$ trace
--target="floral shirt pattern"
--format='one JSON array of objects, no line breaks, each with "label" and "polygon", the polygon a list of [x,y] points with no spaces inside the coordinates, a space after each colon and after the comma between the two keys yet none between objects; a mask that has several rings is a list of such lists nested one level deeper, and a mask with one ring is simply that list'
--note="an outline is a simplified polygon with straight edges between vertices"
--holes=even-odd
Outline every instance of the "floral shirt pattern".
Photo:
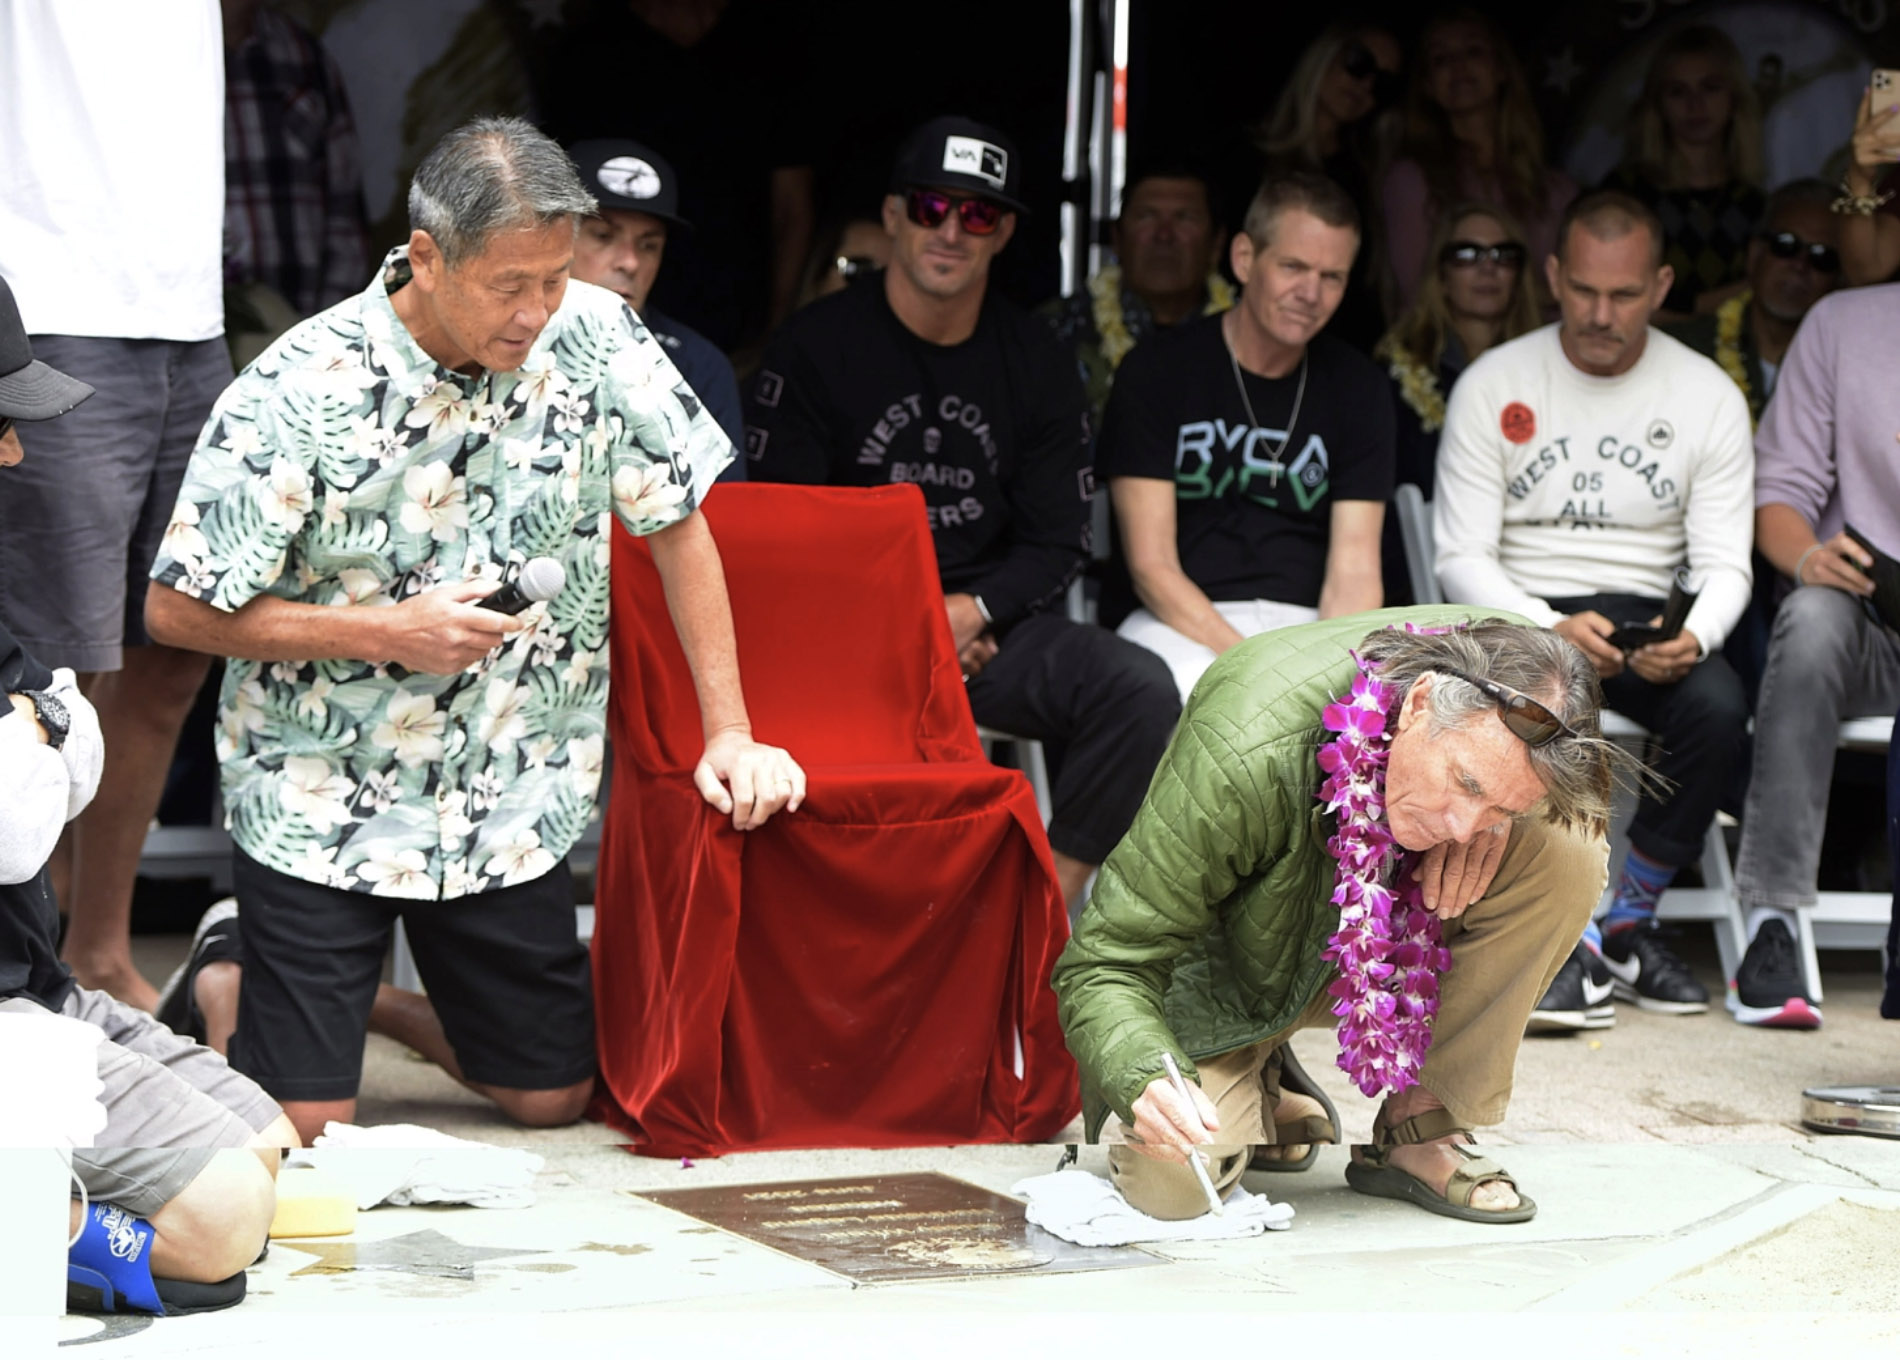
[{"label": "floral shirt pattern", "polygon": [[611,517],[636,534],[652,533],[692,513],[733,449],[634,312],[610,292],[574,281],[519,370],[466,375],[443,368],[416,345],[389,299],[410,277],[400,247],[366,290],[292,329],[243,372],[217,403],[194,453],[152,579],[230,612],[263,593],[310,605],[376,607],[463,578],[511,579],[529,558],[552,555],[566,568],[566,589],[520,616],[529,625],[469,670],[447,677],[347,659],[228,662],[216,735],[229,827],[239,848],[268,867],[317,884],[403,898],[449,899],[531,880],[556,866],[591,820],[603,762]]}]

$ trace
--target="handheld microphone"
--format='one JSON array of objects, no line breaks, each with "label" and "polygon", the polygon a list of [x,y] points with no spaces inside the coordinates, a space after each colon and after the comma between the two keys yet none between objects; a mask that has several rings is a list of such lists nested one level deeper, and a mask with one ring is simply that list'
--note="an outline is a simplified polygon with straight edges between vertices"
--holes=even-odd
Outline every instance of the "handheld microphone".
[{"label": "handheld microphone", "polygon": [[503,586],[500,590],[474,602],[484,608],[510,615],[517,615],[532,604],[551,599],[560,593],[566,582],[565,571],[560,562],[552,557],[536,557],[526,563],[515,581]]}]

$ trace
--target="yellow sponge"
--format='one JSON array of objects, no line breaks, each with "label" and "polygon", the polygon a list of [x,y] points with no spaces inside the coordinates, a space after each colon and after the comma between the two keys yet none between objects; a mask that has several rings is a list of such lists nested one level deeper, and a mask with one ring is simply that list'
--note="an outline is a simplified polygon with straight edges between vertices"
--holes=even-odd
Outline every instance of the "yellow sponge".
[{"label": "yellow sponge", "polygon": [[353,1193],[347,1188],[313,1168],[289,1168],[281,1171],[276,1181],[277,1203],[269,1234],[272,1239],[345,1235],[353,1232],[357,1210]]}]

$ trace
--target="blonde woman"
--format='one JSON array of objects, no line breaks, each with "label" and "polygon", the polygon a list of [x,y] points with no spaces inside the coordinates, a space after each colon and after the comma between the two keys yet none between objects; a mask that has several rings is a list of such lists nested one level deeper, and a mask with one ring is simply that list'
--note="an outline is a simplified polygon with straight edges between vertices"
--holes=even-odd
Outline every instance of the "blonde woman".
[{"label": "blonde woman", "polygon": [[1508,209],[1522,223],[1530,260],[1538,270],[1554,249],[1558,222],[1577,189],[1573,181],[1546,163],[1542,130],[1524,71],[1503,34],[1489,18],[1470,10],[1457,10],[1433,20],[1423,33],[1405,112],[1403,155],[1385,175],[1381,195],[1387,234],[1387,254],[1399,305],[1409,309],[1432,266],[1428,248],[1432,230],[1449,205],[1466,200],[1492,201]]},{"label": "blonde woman", "polygon": [[1726,34],[1712,25],[1691,25],[1668,36],[1652,59],[1628,128],[1625,161],[1606,183],[1647,201],[1663,222],[1666,237],[1665,258],[1676,279],[1656,319],[1659,324],[1711,312],[1746,287],[1747,252],[1763,213],[1761,123],[1758,102],[1740,52]]},{"label": "blonde woman", "polygon": [[[1442,219],[1430,242],[1429,257],[1437,263],[1424,279],[1414,304],[1380,340],[1373,354],[1391,379],[1395,421],[1395,484],[1415,483],[1429,502],[1434,493],[1436,456],[1448,397],[1460,373],[1486,350],[1535,329],[1541,322],[1535,294],[1525,273],[1532,268],[1521,227],[1506,210],[1485,203],[1455,205]],[[1387,514],[1383,532],[1382,563],[1386,600],[1393,604],[1414,600],[1396,513]]]},{"label": "blonde woman", "polygon": [[1392,379],[1398,422],[1397,482],[1416,482],[1429,500],[1433,490],[1433,468],[1446,400],[1458,375],[1486,349],[1535,329],[1541,322],[1535,298],[1525,274],[1533,268],[1520,224],[1509,211],[1487,203],[1461,203],[1443,216],[1431,239],[1427,257],[1436,262],[1422,283],[1414,303],[1379,342],[1374,353]]},{"label": "blonde woman", "polygon": [[1369,349],[1385,326],[1379,279],[1383,250],[1374,191],[1397,140],[1403,52],[1395,36],[1379,26],[1339,24],[1324,30],[1304,51],[1271,111],[1248,132],[1259,161],[1244,197],[1249,199],[1261,173],[1321,172],[1348,192],[1367,227],[1346,296],[1328,330],[1363,351]]}]

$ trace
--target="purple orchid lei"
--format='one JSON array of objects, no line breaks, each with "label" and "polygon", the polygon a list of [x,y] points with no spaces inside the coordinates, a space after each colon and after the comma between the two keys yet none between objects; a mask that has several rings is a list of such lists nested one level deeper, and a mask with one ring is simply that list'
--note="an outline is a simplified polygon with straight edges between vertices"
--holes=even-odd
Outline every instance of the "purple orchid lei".
[{"label": "purple orchid lei", "polygon": [[1348,696],[1327,706],[1322,715],[1323,728],[1340,735],[1318,748],[1318,763],[1327,776],[1316,795],[1337,818],[1337,828],[1327,847],[1337,864],[1333,902],[1340,910],[1340,925],[1322,956],[1338,966],[1339,976],[1328,988],[1339,1023],[1339,1066],[1367,1097],[1413,1086],[1432,1039],[1431,1024],[1438,1008],[1438,975],[1450,967],[1450,951],[1441,944],[1440,920],[1425,908],[1422,891],[1413,874],[1415,863],[1390,834],[1385,813],[1385,779],[1391,736],[1386,729],[1393,695],[1362,661]]}]

